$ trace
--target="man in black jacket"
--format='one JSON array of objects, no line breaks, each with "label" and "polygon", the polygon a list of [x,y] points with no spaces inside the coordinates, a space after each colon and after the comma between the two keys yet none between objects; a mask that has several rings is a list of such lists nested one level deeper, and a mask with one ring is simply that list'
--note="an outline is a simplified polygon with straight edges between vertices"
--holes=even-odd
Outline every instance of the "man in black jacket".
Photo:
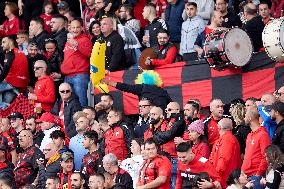
[{"label": "man in black jacket", "polygon": [[44,30],[44,23],[43,19],[38,17],[39,18],[35,18],[31,19],[29,29],[29,35],[33,36],[33,40],[39,45],[39,50],[43,51],[44,49],[45,40],[50,37],[48,33]]},{"label": "man in black jacket", "polygon": [[43,131],[39,130],[37,130],[36,116],[35,118],[35,116],[31,116],[27,118],[25,123],[26,127],[26,129],[30,129],[31,130],[33,135],[33,139],[34,145],[38,147],[39,148],[44,137],[44,135]]},{"label": "man in black jacket", "polygon": [[114,25],[112,18],[108,17],[107,18],[103,18],[101,21],[101,31],[103,35],[106,42],[106,56],[105,54],[106,59],[105,62],[106,62],[105,66],[106,70],[111,72],[116,71],[122,70],[126,68],[125,61],[124,42],[122,37],[113,29]]},{"label": "man in black jacket", "polygon": [[69,137],[71,138],[77,134],[75,124],[72,118],[74,114],[82,109],[78,97],[74,94],[73,93],[70,84],[66,83],[62,83],[59,87],[59,92],[61,97],[62,98],[57,100],[54,106],[51,111],[51,113],[55,115],[60,117],[64,122],[65,130]]},{"label": "man in black jacket", "polygon": [[66,22],[68,22],[67,18],[64,16],[57,14],[59,15],[54,15],[52,19],[50,24],[52,33],[53,33],[52,38],[54,38],[57,42],[57,46],[60,51],[63,51],[65,44],[67,40],[67,35],[68,31],[65,28]]},{"label": "man in black jacket", "polygon": [[257,16],[257,12],[256,5],[255,5],[252,3],[248,3],[248,4],[244,6],[244,17],[246,18],[247,22],[244,26],[244,30],[247,32],[250,37],[251,38],[254,49],[254,52],[258,52],[261,48],[263,48],[262,36],[262,32],[264,28],[265,25],[264,24],[261,17],[259,16]]},{"label": "man in black jacket", "polygon": [[106,155],[105,155],[103,159],[103,166],[106,172],[107,172],[112,175],[114,180],[114,185],[111,187],[113,188],[117,188],[115,187],[126,189],[133,189],[133,181],[130,175],[125,171],[121,169],[118,165],[118,160],[116,156],[114,154],[110,153]]},{"label": "man in black jacket", "polygon": [[284,103],[280,102],[275,102],[268,108],[271,110],[270,113],[271,118],[277,123],[277,125],[275,133],[272,139],[272,143],[278,146],[282,152],[283,154],[284,152]]},{"label": "man in black jacket", "polygon": [[162,107],[160,108],[165,109],[168,103],[172,101],[171,98],[167,92],[167,91],[155,85],[143,84],[138,84],[132,85],[124,83],[110,81],[104,79],[103,82],[122,91],[128,92],[136,95],[140,98],[139,99],[145,98],[150,99],[154,106]]}]

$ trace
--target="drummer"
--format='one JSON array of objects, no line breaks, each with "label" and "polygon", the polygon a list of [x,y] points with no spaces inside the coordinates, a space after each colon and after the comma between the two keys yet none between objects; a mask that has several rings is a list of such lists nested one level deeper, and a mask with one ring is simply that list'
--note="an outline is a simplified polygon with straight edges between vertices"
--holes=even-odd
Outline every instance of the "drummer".
[{"label": "drummer", "polygon": [[156,59],[152,59],[149,57],[146,58],[145,64],[147,65],[158,66],[168,64],[170,64],[174,62],[176,58],[177,54],[177,49],[173,44],[169,42],[169,35],[167,31],[162,29],[160,30],[159,31],[157,36],[158,42],[158,44],[153,46],[152,48],[154,49],[157,55],[157,57]]},{"label": "drummer", "polygon": [[222,24],[224,20],[223,18],[223,14],[219,11],[214,10],[212,15],[211,17],[211,21],[210,25],[205,26],[205,29],[203,33],[199,35],[198,36],[195,43],[195,49],[200,57],[203,53],[203,45],[205,41],[206,35],[209,34],[214,31],[219,30],[226,30],[227,28],[222,27]]}]

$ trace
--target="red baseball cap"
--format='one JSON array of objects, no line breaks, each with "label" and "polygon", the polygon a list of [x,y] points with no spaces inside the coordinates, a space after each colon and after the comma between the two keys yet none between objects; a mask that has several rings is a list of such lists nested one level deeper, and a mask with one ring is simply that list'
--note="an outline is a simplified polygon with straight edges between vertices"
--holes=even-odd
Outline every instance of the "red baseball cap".
[{"label": "red baseball cap", "polygon": [[56,116],[55,116],[49,112],[44,112],[46,113],[43,113],[41,117],[39,118],[41,119],[37,119],[36,122],[40,123],[43,122],[47,122],[54,123],[58,124],[58,120]]}]

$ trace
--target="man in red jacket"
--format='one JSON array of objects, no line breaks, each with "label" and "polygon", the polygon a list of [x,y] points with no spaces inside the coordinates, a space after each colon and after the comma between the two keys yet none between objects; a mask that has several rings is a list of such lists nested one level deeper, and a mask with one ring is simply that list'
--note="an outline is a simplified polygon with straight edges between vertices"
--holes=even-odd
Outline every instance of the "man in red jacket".
[{"label": "man in red jacket", "polygon": [[[176,185],[175,189],[184,189],[196,187],[199,188],[220,188],[222,184],[223,189],[224,187],[224,179],[220,177],[213,165],[205,158],[195,154],[192,151],[192,145],[186,142],[184,142],[179,144],[176,148],[177,154],[179,161],[178,160],[177,178]],[[210,177],[213,181],[214,182],[210,182],[204,179],[198,183],[194,183],[195,178],[202,172],[207,172]]]},{"label": "man in red jacket", "polygon": [[144,162],[140,170],[136,189],[148,189],[152,188],[159,189],[170,189],[170,185],[171,173],[172,166],[171,163],[167,157],[158,154],[158,150],[159,146],[158,145],[154,140],[153,138],[149,138],[145,143],[145,151],[147,158]]},{"label": "man in red jacket", "polygon": [[223,118],[218,122],[220,138],[216,141],[212,149],[211,155],[210,157],[210,161],[216,169],[218,173],[225,181],[227,180],[230,173],[234,170],[241,167],[241,160],[240,147],[238,141],[232,133],[233,123],[231,119],[227,118]]},{"label": "man in red jacket", "polygon": [[250,126],[252,132],[248,134],[246,142],[246,146],[244,158],[243,163],[241,169],[249,178],[249,180],[254,180],[254,189],[264,188],[264,187],[260,185],[260,180],[262,175],[266,172],[267,168],[267,163],[265,155],[265,151],[266,147],[270,144],[270,139],[265,127],[259,125],[259,117],[260,117],[259,113],[255,110],[249,110],[246,112],[245,119],[245,124]]},{"label": "man in red jacket", "polygon": [[76,18],[70,23],[71,30],[67,37],[67,42],[64,49],[64,60],[61,65],[61,70],[65,77],[65,82],[69,83],[72,86],[73,90],[78,97],[80,102],[82,106],[88,106],[87,92],[89,80],[90,79],[89,74],[90,70],[89,69],[91,52],[92,50],[92,43],[90,39],[86,35],[82,34],[83,28],[83,22],[81,18]]},{"label": "man in red jacket", "polygon": [[0,94],[2,94],[2,99],[0,99],[1,102],[11,103],[15,95],[18,91],[18,90],[22,92],[23,91],[25,90],[29,81],[28,66],[28,62],[26,57],[24,53],[20,51],[16,47],[16,43],[15,39],[10,36],[2,38],[2,44],[1,44],[3,51],[5,54],[4,64],[2,70],[0,74]]},{"label": "man in red jacket", "polygon": [[224,109],[224,105],[221,99],[212,99],[210,103],[210,109],[211,115],[207,118],[204,121],[204,128],[205,136],[209,137],[208,138],[208,143],[210,144],[211,148],[214,144],[219,138],[218,121],[222,119],[223,117]]},{"label": "man in red jacket", "polygon": [[41,109],[45,111],[49,111],[52,109],[55,99],[55,88],[53,79],[47,75],[46,70],[47,72],[47,66],[46,62],[42,60],[39,60],[34,63],[34,67],[35,77],[39,79],[37,81],[35,84],[34,92],[28,94],[28,99],[34,101],[34,106],[35,104],[36,109]]},{"label": "man in red jacket", "polygon": [[132,139],[132,135],[130,131],[130,129],[122,120],[122,112],[121,112],[117,110],[113,109],[108,113],[107,120],[108,120],[108,124],[110,127],[106,132],[104,136],[105,144],[105,154],[112,153],[116,156],[118,160],[123,160],[130,156],[130,148]]}]

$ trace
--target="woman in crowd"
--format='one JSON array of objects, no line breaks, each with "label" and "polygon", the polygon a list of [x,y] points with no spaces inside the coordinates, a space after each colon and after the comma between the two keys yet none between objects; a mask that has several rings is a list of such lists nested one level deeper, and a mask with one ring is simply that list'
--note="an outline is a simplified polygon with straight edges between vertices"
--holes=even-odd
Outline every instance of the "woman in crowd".
[{"label": "woman in crowd", "polygon": [[6,2],[4,13],[7,18],[8,19],[4,21],[2,25],[0,25],[0,38],[2,38],[6,36],[15,35],[22,29],[24,28],[24,22],[21,21],[18,16],[18,8],[16,4],[11,2]]},{"label": "woman in crowd", "polygon": [[47,61],[48,70],[50,74],[50,77],[52,77],[54,81],[56,90],[57,97],[58,95],[58,89],[59,85],[63,82],[63,80],[60,69],[60,64],[62,63],[63,59],[63,53],[59,51],[58,47],[57,46],[57,42],[55,39],[49,38],[45,40],[45,50],[43,54],[45,57]]},{"label": "woman in crowd", "polygon": [[284,188],[284,179],[281,179],[281,174],[284,173],[284,156],[281,152],[278,146],[274,145],[271,145],[266,148],[265,153],[268,164],[268,172],[266,176],[266,178],[262,178],[260,182],[262,182],[260,183],[266,186],[266,188],[264,189],[269,189]]},{"label": "woman in crowd", "polygon": [[192,147],[192,151],[196,154],[200,155],[208,159],[210,155],[210,149],[206,139],[204,135],[204,125],[202,120],[197,120],[195,121],[189,125],[188,129],[189,133],[189,138],[191,141],[193,145]]},{"label": "woman in crowd", "polygon": [[237,139],[240,145],[241,154],[244,154],[246,145],[246,140],[247,136],[251,131],[250,127],[245,125],[244,119],[245,115],[245,106],[241,103],[237,103],[235,104],[231,104],[230,109],[230,113],[233,118],[234,122],[235,122],[235,126],[232,131],[235,136]]},{"label": "woman in crowd", "polygon": [[93,44],[95,43],[98,38],[99,38],[101,34],[100,23],[98,20],[95,20],[91,22],[89,29],[89,33],[90,33],[92,38],[91,40]]},{"label": "woman in crowd", "polygon": [[121,164],[121,168],[128,172],[132,178],[133,180],[133,187],[136,188],[136,184],[138,180],[139,172],[140,169],[143,163],[143,159],[141,153],[141,147],[143,142],[142,139],[136,139],[138,138],[134,139],[133,139],[131,143],[131,149],[132,157],[127,159],[123,160]]},{"label": "woman in crowd", "polygon": [[248,181],[247,176],[239,169],[237,169],[233,171],[232,172],[229,176],[228,180],[227,181],[227,185],[228,185],[227,189],[248,189],[253,187],[253,181]]}]

